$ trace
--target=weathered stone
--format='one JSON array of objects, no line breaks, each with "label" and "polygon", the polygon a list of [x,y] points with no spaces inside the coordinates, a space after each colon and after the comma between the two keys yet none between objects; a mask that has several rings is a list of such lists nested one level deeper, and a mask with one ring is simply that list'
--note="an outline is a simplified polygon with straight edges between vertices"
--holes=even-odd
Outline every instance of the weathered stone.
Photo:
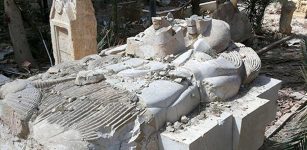
[{"label": "weathered stone", "polygon": [[76,85],[83,85],[96,83],[101,81],[105,79],[105,77],[102,71],[100,70],[91,70],[87,71],[80,71],[77,76],[75,82]]},{"label": "weathered stone", "polygon": [[186,124],[190,121],[189,120],[186,116],[182,116],[180,120],[182,123]]},{"label": "weathered stone", "polygon": [[174,29],[166,19],[166,17],[155,17],[157,18],[153,18],[153,25],[149,28],[144,31],[144,33],[139,33],[143,35],[141,35],[134,37],[128,38],[127,41],[127,46],[126,53],[148,59],[149,58],[163,58],[167,56],[167,55],[174,54],[174,55],[184,51],[185,50],[183,30],[182,28]]},{"label": "weathered stone", "polygon": [[222,20],[228,23],[230,26],[231,39],[236,42],[242,42],[252,37],[252,33],[253,33],[251,24],[247,16],[242,12],[240,12],[237,6],[237,3],[233,3],[233,1],[221,1],[223,2],[217,5],[217,9],[213,14],[213,18]]},{"label": "weathered stone", "polygon": [[80,59],[88,55],[97,53],[97,44],[96,40],[97,30],[97,25],[94,11],[91,0],[80,0],[70,1],[58,0],[54,0],[51,10],[50,17],[51,34],[54,54],[56,64],[67,61],[76,60]]}]

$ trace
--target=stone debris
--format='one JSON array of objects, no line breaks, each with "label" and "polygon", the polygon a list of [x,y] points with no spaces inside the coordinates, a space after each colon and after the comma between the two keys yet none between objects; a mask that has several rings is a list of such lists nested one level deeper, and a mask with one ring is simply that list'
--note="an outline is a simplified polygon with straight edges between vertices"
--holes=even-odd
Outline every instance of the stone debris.
[{"label": "stone debris", "polygon": [[180,123],[186,124],[190,121],[189,120],[186,116],[182,116],[180,120],[182,122]]},{"label": "stone debris", "polygon": [[96,83],[101,81],[105,79],[105,77],[101,70],[97,70],[93,71],[94,70],[91,70],[87,71],[80,71],[77,76],[75,82],[76,85],[83,85]]},{"label": "stone debris", "polygon": [[175,130],[178,130],[183,129],[183,124],[177,121],[176,121],[173,126]]}]

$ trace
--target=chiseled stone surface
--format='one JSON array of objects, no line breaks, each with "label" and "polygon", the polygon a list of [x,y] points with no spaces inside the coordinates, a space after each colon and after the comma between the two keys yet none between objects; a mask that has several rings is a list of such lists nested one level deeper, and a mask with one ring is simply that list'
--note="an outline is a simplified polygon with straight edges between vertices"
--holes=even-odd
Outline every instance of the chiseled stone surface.
[{"label": "chiseled stone surface", "polygon": [[97,53],[97,44],[96,40],[97,30],[97,24],[94,11],[91,0],[76,0],[72,1],[60,0],[54,0],[51,8],[50,19],[51,33],[53,48],[53,52],[55,59],[56,64],[67,61],[78,60],[88,55]]}]

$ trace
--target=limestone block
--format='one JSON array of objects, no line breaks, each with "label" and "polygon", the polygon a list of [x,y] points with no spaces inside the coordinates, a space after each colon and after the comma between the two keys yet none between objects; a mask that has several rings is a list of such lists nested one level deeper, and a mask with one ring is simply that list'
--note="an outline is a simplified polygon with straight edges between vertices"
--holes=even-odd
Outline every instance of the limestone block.
[{"label": "limestone block", "polygon": [[103,70],[89,70],[87,71],[80,71],[77,75],[76,79],[75,80],[75,84],[78,85],[83,85],[97,83],[105,79],[105,77],[102,71]]},{"label": "limestone block", "polygon": [[234,121],[233,130],[233,150],[247,150],[245,149],[254,150],[258,150],[262,145],[265,138],[264,133],[265,133],[265,129],[268,124],[275,119],[275,115],[277,110],[277,107],[275,101],[265,100],[266,99],[255,98],[253,101],[252,98],[247,98],[246,101],[243,101],[239,104],[244,106],[246,110],[238,109],[233,110]]},{"label": "limestone block", "polygon": [[278,91],[281,87],[282,83],[282,81],[275,79],[264,76],[259,76],[254,80],[250,86],[251,86],[250,91],[250,93],[260,98],[269,100],[274,101],[276,101],[278,97]]},{"label": "limestone block", "polygon": [[181,150],[227,150],[231,149],[232,145],[232,124],[233,118],[231,114],[227,113],[223,113],[220,117],[213,116],[209,116],[204,120],[200,120],[198,124],[193,124],[185,130],[181,130],[177,132],[170,132],[164,131],[159,135],[160,145],[160,149],[165,150],[170,150],[174,149]]},{"label": "limestone block", "polygon": [[67,61],[76,60],[80,59],[88,55],[97,53],[97,44],[96,40],[97,30],[97,25],[93,6],[91,0],[78,0],[72,1],[58,0],[54,0],[51,8],[50,19],[51,33],[53,49],[56,64]]},{"label": "limestone block", "polygon": [[234,142],[233,147],[234,150],[243,150],[248,149],[255,150],[259,149],[262,145],[265,137],[264,136],[265,129],[268,124],[275,119],[275,115],[277,110],[276,102],[278,94],[278,90],[280,89],[281,85],[281,81],[263,76],[260,76],[252,83],[251,88],[245,96],[235,100],[236,102],[232,105],[231,112],[233,112],[234,119],[233,132],[233,138]]}]

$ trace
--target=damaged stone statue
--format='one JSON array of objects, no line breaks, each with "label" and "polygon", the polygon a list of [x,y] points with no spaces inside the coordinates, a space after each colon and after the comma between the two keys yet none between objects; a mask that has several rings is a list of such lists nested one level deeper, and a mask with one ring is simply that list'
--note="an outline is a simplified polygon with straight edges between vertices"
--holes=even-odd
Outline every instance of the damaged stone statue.
[{"label": "damaged stone statue", "polygon": [[30,136],[49,149],[72,149],[76,150],[89,149],[159,149],[158,133],[167,122],[175,122],[195,109],[201,102],[205,103],[218,101],[224,102],[237,95],[242,85],[248,85],[257,77],[261,67],[261,61],[254,50],[239,43],[232,43],[229,25],[225,22],[208,17],[192,16],[184,20],[174,18],[170,15],[152,18],[153,25],[137,36],[128,38],[126,45],[102,51],[101,55],[90,55],[79,60],[61,63],[49,69],[46,73],[40,74],[25,80],[16,80],[1,87],[0,117],[17,136],[25,138]]}]

